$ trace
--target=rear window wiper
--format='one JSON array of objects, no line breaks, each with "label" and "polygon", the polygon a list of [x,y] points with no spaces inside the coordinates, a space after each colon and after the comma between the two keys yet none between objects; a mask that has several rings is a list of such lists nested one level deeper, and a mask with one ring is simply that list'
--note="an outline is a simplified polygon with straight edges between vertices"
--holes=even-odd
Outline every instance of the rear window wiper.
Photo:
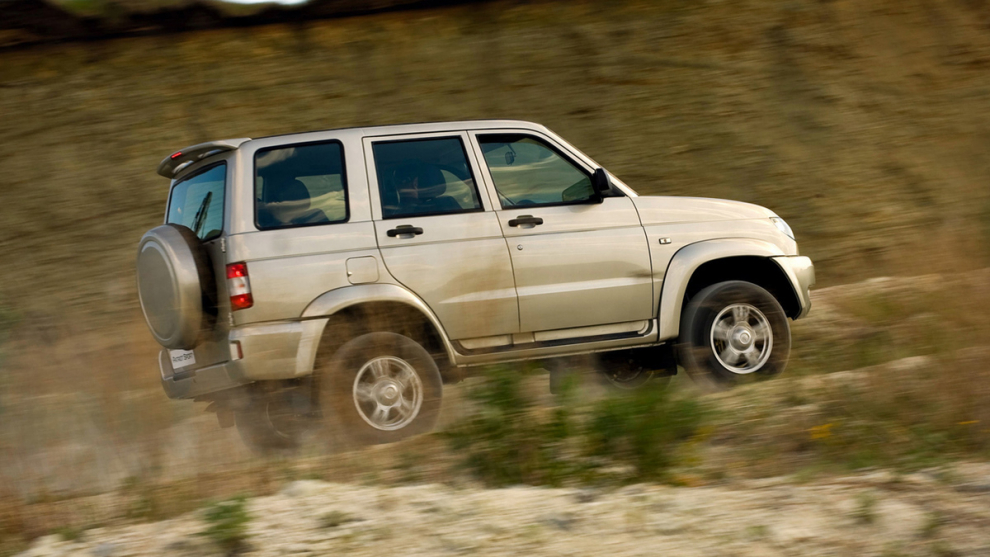
[{"label": "rear window wiper", "polygon": [[197,236],[201,238],[200,233],[205,222],[213,192],[212,191],[208,191],[194,217],[192,229]]}]

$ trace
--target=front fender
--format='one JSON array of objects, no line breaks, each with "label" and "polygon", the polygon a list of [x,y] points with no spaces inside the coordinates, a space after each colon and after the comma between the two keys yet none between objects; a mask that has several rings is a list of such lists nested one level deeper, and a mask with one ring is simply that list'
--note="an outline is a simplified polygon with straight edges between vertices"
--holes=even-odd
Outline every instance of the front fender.
[{"label": "front fender", "polygon": [[688,284],[693,274],[702,264],[718,259],[742,256],[774,257],[785,255],[781,248],[767,241],[744,238],[729,238],[702,241],[685,246],[675,253],[669,264],[663,281],[658,313],[660,340],[676,338],[679,334],[680,320],[684,298]]},{"label": "front fender", "polygon": [[[314,328],[314,333],[308,340],[305,357],[309,360],[312,369],[320,339],[328,317],[349,307],[364,303],[386,302],[401,303],[412,307],[420,312],[434,327],[441,339],[450,361],[455,361],[456,354],[450,341],[438,318],[423,300],[408,290],[398,285],[374,283],[348,286],[329,291],[319,296],[308,305],[301,315],[302,320],[318,320],[320,325]],[[300,346],[300,358],[303,358],[303,347]]]}]

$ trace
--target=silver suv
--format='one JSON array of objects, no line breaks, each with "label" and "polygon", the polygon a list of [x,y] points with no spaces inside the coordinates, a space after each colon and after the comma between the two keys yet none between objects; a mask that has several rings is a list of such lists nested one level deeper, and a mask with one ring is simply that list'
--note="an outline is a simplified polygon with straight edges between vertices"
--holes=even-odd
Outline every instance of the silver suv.
[{"label": "silver suv", "polygon": [[172,180],[164,224],[144,234],[136,260],[140,300],[150,331],[164,348],[159,355],[162,384],[169,397],[211,402],[222,426],[236,425],[247,444],[260,450],[294,448],[311,423],[326,423],[358,443],[386,443],[432,429],[439,411],[443,384],[460,380],[472,367],[518,360],[545,360],[551,370],[567,369],[561,358],[590,354],[610,384],[623,389],[663,383],[682,366],[694,376],[723,387],[752,377],[777,375],[785,368],[790,346],[789,319],[806,315],[815,274],[810,259],[800,256],[790,227],[772,211],[751,204],[715,199],[642,196],[544,126],[520,121],[474,121],[347,129],[205,143],[180,150],[162,161],[157,173]]}]

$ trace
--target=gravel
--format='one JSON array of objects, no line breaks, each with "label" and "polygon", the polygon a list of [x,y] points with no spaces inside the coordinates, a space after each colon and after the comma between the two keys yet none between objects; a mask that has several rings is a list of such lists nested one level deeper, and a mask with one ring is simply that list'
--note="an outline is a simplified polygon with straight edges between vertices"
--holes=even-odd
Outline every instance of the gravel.
[{"label": "gravel", "polygon": [[[244,552],[251,555],[487,555],[656,555],[664,552],[680,556],[745,555],[986,555],[990,550],[990,495],[983,490],[961,489],[923,473],[902,476],[881,471],[801,485],[785,478],[734,482],[730,485],[695,487],[635,485],[614,489],[513,487],[505,489],[455,488],[443,485],[366,486],[309,480],[292,482],[275,495],[250,499],[248,537]],[[148,555],[213,555],[223,553],[200,533],[206,527],[198,511],[167,521],[88,530],[73,542],[52,535],[38,539],[22,556],[87,555],[105,557]],[[987,465],[975,465],[958,486],[983,485],[990,476]]]}]

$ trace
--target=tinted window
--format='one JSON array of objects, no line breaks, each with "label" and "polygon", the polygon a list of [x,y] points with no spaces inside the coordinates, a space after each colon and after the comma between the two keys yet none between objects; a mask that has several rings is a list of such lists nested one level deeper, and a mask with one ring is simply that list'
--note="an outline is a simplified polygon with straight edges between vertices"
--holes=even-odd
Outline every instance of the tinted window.
[{"label": "tinted window", "polygon": [[530,136],[515,134],[479,135],[479,141],[503,208],[516,206],[561,204],[587,202],[594,197],[591,177],[583,170],[545,143]]},{"label": "tinted window", "polygon": [[474,180],[462,141],[457,137],[436,139],[384,142],[374,143],[373,150],[381,199],[383,218],[392,218],[466,212],[482,210]]},{"label": "tinted window", "polygon": [[344,170],[342,146],[337,142],[297,145],[259,150],[255,156],[256,225],[260,229],[270,229],[344,222],[348,219],[346,179]]},{"label": "tinted window", "polygon": [[222,163],[209,168],[179,182],[172,188],[168,213],[167,222],[178,224],[188,227],[202,240],[212,239],[222,234],[223,222],[226,170],[226,164]]}]

